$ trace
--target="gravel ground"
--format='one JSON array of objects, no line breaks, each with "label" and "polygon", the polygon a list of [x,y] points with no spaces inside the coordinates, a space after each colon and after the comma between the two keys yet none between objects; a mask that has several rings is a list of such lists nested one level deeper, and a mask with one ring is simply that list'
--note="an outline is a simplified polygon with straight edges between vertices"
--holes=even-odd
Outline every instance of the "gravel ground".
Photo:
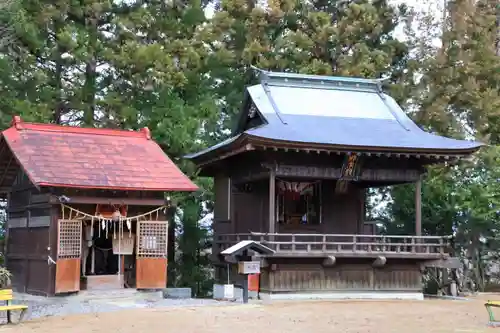
[{"label": "gravel ground", "polygon": [[[107,293],[103,292],[99,294],[82,295],[65,297],[57,297],[49,298],[20,294],[15,295],[15,303],[28,305],[29,308],[25,315],[25,320],[54,316],[64,316],[76,314],[101,313],[112,312],[127,309],[161,308],[180,307],[193,307],[210,305],[214,306],[223,305],[227,305],[228,302],[220,302],[210,299],[163,299],[160,293],[130,293],[120,296],[115,293]],[[5,313],[0,314],[0,323],[5,322]],[[17,320],[17,315],[14,315],[14,320]]]},{"label": "gravel ground", "polygon": [[118,297],[104,293],[97,296],[83,296],[60,298],[41,298],[20,296],[22,303],[31,305],[31,318],[16,326],[1,326],[0,332],[17,333],[116,333],[135,333],[139,332],[156,333],[175,332],[198,333],[232,333],[236,330],[240,333],[252,333],[264,331],[268,333],[302,333],[307,332],[324,333],[372,333],[403,332],[407,333],[438,332],[486,332],[495,330],[487,327],[488,318],[484,305],[485,299],[500,299],[500,295],[490,294],[463,300],[445,300],[433,299],[421,301],[370,301],[366,300],[324,301],[304,301],[264,303],[257,301],[247,305],[198,299],[172,300],[165,299],[153,294],[132,294],[126,297]]},{"label": "gravel ground", "polygon": [[[494,331],[486,326],[488,318],[481,299],[467,301],[436,300],[414,301],[342,301],[322,302],[316,301],[276,302],[268,304],[253,304],[233,306],[214,306],[208,302],[206,306],[188,307],[172,307],[169,300],[166,307],[131,309],[102,313],[84,314],[33,319],[16,326],[3,326],[0,331],[11,333],[135,333],[139,332],[156,333],[180,332],[193,333],[251,333],[259,332],[274,333],[303,333],[307,332],[322,333],[375,333],[399,333],[458,332],[465,333]],[[192,301],[187,300],[180,302],[184,305]]]}]

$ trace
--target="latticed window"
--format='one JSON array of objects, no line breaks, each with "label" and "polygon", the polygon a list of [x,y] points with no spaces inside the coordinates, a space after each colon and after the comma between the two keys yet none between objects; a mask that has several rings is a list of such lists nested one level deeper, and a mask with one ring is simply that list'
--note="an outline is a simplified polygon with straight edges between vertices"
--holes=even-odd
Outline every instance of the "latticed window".
[{"label": "latticed window", "polygon": [[81,256],[82,238],[82,222],[73,220],[59,220],[58,223],[58,258],[64,259],[65,258],[78,258]]},{"label": "latticed window", "polygon": [[164,222],[150,221],[139,221],[138,236],[137,255],[143,257],[166,257],[167,253],[167,242],[168,224]]}]

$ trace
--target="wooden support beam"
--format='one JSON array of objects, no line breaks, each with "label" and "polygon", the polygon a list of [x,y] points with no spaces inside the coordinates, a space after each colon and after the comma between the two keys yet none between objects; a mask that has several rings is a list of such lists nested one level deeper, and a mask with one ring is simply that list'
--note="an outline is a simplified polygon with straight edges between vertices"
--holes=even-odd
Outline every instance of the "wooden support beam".
[{"label": "wooden support beam", "polygon": [[443,259],[439,259],[427,261],[422,264],[424,267],[434,267],[452,269],[458,269],[462,266],[460,261],[459,258],[455,257],[449,257],[451,258]]},{"label": "wooden support beam", "polygon": [[14,159],[14,155],[12,154],[6,167],[1,178],[0,179],[0,186],[2,185],[5,178],[9,171],[10,166],[12,162]]},{"label": "wooden support beam", "polygon": [[422,208],[421,197],[422,185],[421,180],[416,181],[415,194],[415,232],[416,236],[421,236],[422,234],[422,225],[421,212]]},{"label": "wooden support beam", "polygon": [[276,188],[276,178],[275,176],[276,174],[274,169],[270,169],[269,180],[269,233],[275,233],[275,228],[276,224],[275,217],[275,210]]},{"label": "wooden support beam", "polygon": [[255,147],[251,144],[249,143],[241,147],[228,152],[220,155],[214,158],[198,163],[198,166],[201,167],[215,162],[221,160],[237,155],[244,152],[249,151],[255,150]]},{"label": "wooden support beam", "polygon": [[269,261],[264,258],[257,257],[253,257],[252,260],[255,261],[260,261],[261,268],[266,268],[270,266]]},{"label": "wooden support beam", "polygon": [[[166,204],[166,201],[164,199],[160,199],[146,198],[142,199],[138,198],[118,198],[96,197],[74,196],[67,196],[70,200],[67,204],[95,204],[128,205],[132,206],[136,205],[141,206],[161,206]],[[50,202],[56,204],[60,203],[57,196],[53,195],[50,199]]]},{"label": "wooden support beam", "polygon": [[230,255],[225,255],[224,257],[223,255],[223,260],[228,263],[236,263],[238,262],[236,258],[234,256]]},{"label": "wooden support beam", "polygon": [[[343,179],[342,172],[343,172],[342,168],[317,166],[289,165],[281,164],[275,165],[267,163],[262,163],[262,166],[268,169],[274,169],[277,177],[286,177],[326,179]],[[420,179],[421,175],[421,171],[418,169],[362,169],[356,177],[358,180],[365,181],[376,181],[380,182],[384,181],[407,182],[414,182]]]},{"label": "wooden support beam", "polygon": [[7,145],[8,144],[4,143],[1,148],[0,151],[0,161],[4,160],[3,159],[3,154],[6,149]]},{"label": "wooden support beam", "polygon": [[239,184],[256,181],[257,180],[265,179],[269,177],[269,170],[262,170],[254,171],[256,170],[252,170],[246,174],[240,174],[232,175],[231,177],[232,183],[236,185]]}]

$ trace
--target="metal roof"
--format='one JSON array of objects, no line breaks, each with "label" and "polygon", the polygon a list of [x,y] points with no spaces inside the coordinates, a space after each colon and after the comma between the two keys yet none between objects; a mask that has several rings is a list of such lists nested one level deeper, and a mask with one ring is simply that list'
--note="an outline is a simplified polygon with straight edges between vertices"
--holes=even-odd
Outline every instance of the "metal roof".
[{"label": "metal roof", "polygon": [[[199,188],[178,168],[152,139],[149,130],[145,128],[138,132],[109,129],[85,128],[47,124],[25,123],[18,117],[14,117],[13,126],[0,133],[0,137],[4,140],[13,155],[11,159],[16,161],[23,169],[32,183],[37,186],[61,187],[87,189],[101,189],[143,191],[194,191]],[[7,163],[7,168],[13,164]]]},{"label": "metal roof", "polygon": [[[347,147],[363,147],[370,150],[387,149],[420,151],[425,150],[444,151],[448,150],[469,152],[480,147],[483,143],[447,138],[426,132],[417,126],[405,113],[393,98],[383,93],[381,86],[382,80],[378,80],[283,73],[260,71],[260,84],[248,87],[246,93],[257,108],[265,124],[249,129],[239,128],[233,135],[238,136],[245,135],[272,140],[319,144]],[[189,156],[191,158],[199,156],[220,147],[220,145]],[[247,117],[248,110],[243,110],[241,117]]]}]

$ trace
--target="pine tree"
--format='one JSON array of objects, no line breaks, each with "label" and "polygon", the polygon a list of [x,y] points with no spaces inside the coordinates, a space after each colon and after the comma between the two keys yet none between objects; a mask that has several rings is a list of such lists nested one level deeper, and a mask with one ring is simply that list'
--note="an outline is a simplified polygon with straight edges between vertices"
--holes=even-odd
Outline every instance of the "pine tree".
[{"label": "pine tree", "polygon": [[255,66],[263,69],[313,74],[342,75],[376,78],[389,77],[393,92],[397,99],[404,100],[404,87],[403,83],[413,74],[407,71],[408,50],[405,44],[395,39],[393,35],[396,26],[406,17],[408,10],[404,5],[396,8],[384,0],[370,1],[331,1],[297,2],[286,0],[270,0],[265,4],[255,1],[226,0],[221,2],[220,7],[211,22],[205,29],[217,66],[211,69],[210,74],[218,80],[217,90],[219,98],[223,101],[227,115],[225,119],[227,127],[241,106],[243,87],[254,82],[250,66]]},{"label": "pine tree", "polygon": [[[211,82],[205,75],[204,68],[209,65],[206,49],[196,27],[206,20],[200,4],[182,8],[162,1],[145,1],[112,3],[98,0],[82,3],[63,0],[52,2],[33,0],[20,0],[19,7],[21,18],[15,25],[16,38],[20,41],[17,53],[11,53],[6,48],[0,49],[0,68],[2,72],[0,76],[0,108],[9,111],[1,114],[2,128],[8,126],[10,114],[20,114],[25,120],[89,126],[101,126],[137,129],[146,125],[151,129],[154,139],[164,147],[166,152],[190,177],[196,177],[193,166],[180,159],[184,154],[203,147],[216,121],[218,111],[217,102],[210,94]],[[175,219],[171,217],[170,230],[170,255],[175,259]],[[191,210],[189,205],[200,206],[199,198],[195,202],[181,199],[182,209]],[[177,229],[182,230],[183,220]],[[193,237],[202,237],[195,233]],[[174,261],[169,266],[175,267]]]},{"label": "pine tree", "polygon": [[496,54],[495,42],[497,37],[497,27],[496,4],[492,1],[455,0],[448,2],[446,21],[444,23],[444,33],[442,37],[442,47],[436,55],[435,61],[429,63],[424,72],[424,79],[422,83],[425,87],[420,103],[421,107],[417,116],[417,121],[438,132],[459,136],[474,136],[496,144],[500,139],[499,117],[500,103],[500,59]]},{"label": "pine tree", "polygon": [[[491,1],[448,0],[441,28],[428,15],[420,22],[425,29],[413,38],[416,61],[422,78],[413,94],[413,107],[415,120],[426,128],[441,134],[459,137],[478,138],[486,142],[497,143],[499,138],[498,122],[500,58],[496,56],[495,41],[497,30],[495,10],[496,4]],[[484,260],[481,256],[483,245],[479,239],[497,240],[494,232],[499,226],[498,215],[494,207],[498,206],[498,150],[493,148],[484,150],[471,161],[462,161],[459,165],[431,167],[423,184],[422,197],[423,233],[434,235],[457,234],[456,253],[465,254],[465,275],[470,276],[476,285],[484,286]],[[394,186],[390,191],[392,201],[386,209],[387,232],[410,234],[414,233],[414,185]],[[431,42],[437,31],[442,40],[442,46],[436,47]],[[498,253],[498,245],[494,246],[489,253]],[[467,273],[469,267],[473,267],[471,274]]]}]

